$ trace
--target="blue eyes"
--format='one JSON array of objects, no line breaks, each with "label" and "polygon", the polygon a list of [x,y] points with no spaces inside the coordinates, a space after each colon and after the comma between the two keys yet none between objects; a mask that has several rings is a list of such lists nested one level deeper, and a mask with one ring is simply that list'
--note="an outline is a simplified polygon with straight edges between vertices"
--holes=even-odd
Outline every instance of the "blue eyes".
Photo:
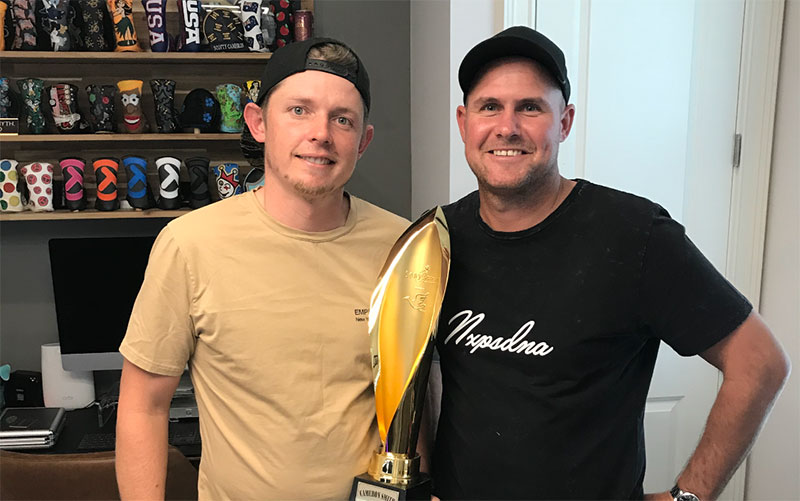
[{"label": "blue eyes", "polygon": [[[354,121],[346,116],[336,116],[331,119],[338,125],[344,127],[354,127]],[[304,116],[309,114],[309,111],[303,106],[291,106],[288,110],[291,115],[299,117]]]}]

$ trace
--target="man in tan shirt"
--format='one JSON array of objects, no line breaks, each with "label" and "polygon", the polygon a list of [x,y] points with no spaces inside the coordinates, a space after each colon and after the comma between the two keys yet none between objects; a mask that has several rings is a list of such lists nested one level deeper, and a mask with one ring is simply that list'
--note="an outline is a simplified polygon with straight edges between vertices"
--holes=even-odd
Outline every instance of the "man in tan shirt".
[{"label": "man in tan shirt", "polygon": [[168,414],[171,397],[187,362],[190,367],[198,405],[203,446],[198,485],[200,499],[311,499],[347,497],[354,476],[365,471],[370,455],[378,446],[366,320],[371,291],[390,248],[407,225],[407,221],[344,192],[344,186],[374,134],[367,120],[370,102],[368,74],[356,55],[342,43],[329,39],[311,39],[278,49],[265,69],[259,98],[245,108],[245,118],[256,140],[265,143],[265,187],[210,205],[174,220],[158,235],[120,352],[125,358],[121,382],[117,431],[117,477],[122,499],[164,498]]}]

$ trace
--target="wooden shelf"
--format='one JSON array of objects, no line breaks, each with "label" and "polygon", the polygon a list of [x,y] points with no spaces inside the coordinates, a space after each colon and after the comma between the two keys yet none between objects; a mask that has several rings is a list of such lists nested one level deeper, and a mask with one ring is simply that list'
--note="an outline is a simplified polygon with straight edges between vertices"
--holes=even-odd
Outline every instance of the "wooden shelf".
[{"label": "wooden shelf", "polygon": [[110,134],[98,133],[96,134],[32,134],[10,135],[0,135],[0,143],[31,143],[54,142],[160,142],[183,141],[240,141],[240,133],[183,133],[161,134],[157,133],[137,134]]},{"label": "wooden shelf", "polygon": [[271,56],[270,52],[194,52],[168,52],[164,53],[150,52],[59,52],[37,51],[3,51],[0,60],[4,63],[24,62],[29,63],[84,64],[92,64],[100,62],[113,62],[131,64],[149,64],[199,62],[203,64],[228,64],[267,61]]},{"label": "wooden shelf", "polygon": [[153,218],[176,218],[191,211],[191,209],[168,210],[152,209],[142,211],[129,209],[121,209],[114,211],[100,211],[93,209],[73,212],[65,210],[61,210],[50,212],[38,212],[26,211],[14,213],[0,213],[0,222],[13,221],[39,221],[62,220],[87,220],[110,219],[130,219]]}]

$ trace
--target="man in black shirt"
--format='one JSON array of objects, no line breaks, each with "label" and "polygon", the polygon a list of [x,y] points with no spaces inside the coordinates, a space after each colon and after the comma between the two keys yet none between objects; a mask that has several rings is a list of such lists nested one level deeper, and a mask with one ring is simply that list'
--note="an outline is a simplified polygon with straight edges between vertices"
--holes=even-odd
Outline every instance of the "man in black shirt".
[{"label": "man in black shirt", "polygon": [[[699,355],[723,372],[724,379],[700,442],[672,490],[647,496],[656,499],[715,499],[742,460],[789,373],[789,359],[748,301],[706,260],[664,208],[645,199],[580,180],[567,180],[558,173],[558,145],[568,137],[575,112],[562,51],[546,37],[526,27],[513,27],[477,45],[465,57],[458,72],[465,103],[456,110],[467,161],[478,180],[479,190],[444,208],[451,235],[451,270],[437,337],[441,363],[441,411],[431,465],[435,494],[443,499],[642,499],[645,464],[643,417],[646,397],[661,340],[683,356]],[[420,450],[427,450],[423,434]]]}]

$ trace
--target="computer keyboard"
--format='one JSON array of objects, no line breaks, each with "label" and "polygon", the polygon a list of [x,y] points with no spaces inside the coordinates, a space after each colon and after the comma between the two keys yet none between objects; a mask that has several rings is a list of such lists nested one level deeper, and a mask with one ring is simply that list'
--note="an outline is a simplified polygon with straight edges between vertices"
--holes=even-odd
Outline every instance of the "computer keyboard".
[{"label": "computer keyboard", "polygon": [[170,422],[169,425],[169,436],[168,440],[171,445],[179,446],[196,445],[201,444],[200,432],[197,420],[180,420],[182,421]]},{"label": "computer keyboard", "polygon": [[115,433],[87,433],[82,438],[77,447],[78,450],[83,451],[98,451],[113,450],[115,447]]},{"label": "computer keyboard", "polygon": [[[197,420],[179,420],[181,421],[169,422],[168,441],[171,445],[180,446],[184,446],[201,445],[201,440],[199,428]],[[82,438],[77,447],[78,451],[102,451],[113,450],[115,447],[115,432],[95,432],[85,434]]]}]

